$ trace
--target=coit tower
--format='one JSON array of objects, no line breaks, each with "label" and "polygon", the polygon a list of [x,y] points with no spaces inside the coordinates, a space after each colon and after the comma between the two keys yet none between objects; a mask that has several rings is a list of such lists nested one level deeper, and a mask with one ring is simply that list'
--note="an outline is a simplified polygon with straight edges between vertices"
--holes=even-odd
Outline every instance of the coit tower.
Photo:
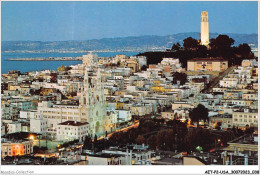
[{"label": "coit tower", "polygon": [[201,14],[201,44],[207,46],[208,46],[209,42],[209,31],[208,16],[208,12],[206,11],[202,11]]}]

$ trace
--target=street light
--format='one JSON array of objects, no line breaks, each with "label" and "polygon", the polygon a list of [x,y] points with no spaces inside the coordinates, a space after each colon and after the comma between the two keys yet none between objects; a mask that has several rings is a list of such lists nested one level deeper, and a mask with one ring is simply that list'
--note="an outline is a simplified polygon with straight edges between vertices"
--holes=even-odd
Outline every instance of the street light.
[{"label": "street light", "polygon": [[35,140],[35,136],[33,135],[29,135],[29,139],[31,140]]}]

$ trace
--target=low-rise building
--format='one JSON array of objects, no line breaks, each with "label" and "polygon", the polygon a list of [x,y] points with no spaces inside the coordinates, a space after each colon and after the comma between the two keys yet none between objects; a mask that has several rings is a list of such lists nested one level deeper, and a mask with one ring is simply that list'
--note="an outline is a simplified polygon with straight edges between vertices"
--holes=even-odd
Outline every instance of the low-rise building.
[{"label": "low-rise building", "polygon": [[30,118],[30,131],[32,132],[39,133],[43,135],[45,135],[47,131],[47,119],[45,118],[43,118],[43,116],[39,114],[36,114],[34,118]]},{"label": "low-rise building", "polygon": [[22,130],[21,123],[16,121],[16,122],[9,123],[7,124],[8,130],[7,128],[8,133],[12,133],[21,132]]},{"label": "low-rise building", "polygon": [[187,70],[190,71],[204,71],[217,71],[221,72],[227,69],[228,67],[228,61],[227,61],[222,58],[193,58],[195,59],[188,60],[187,65]]},{"label": "low-rise building", "polygon": [[230,128],[232,127],[232,115],[228,114],[223,114],[225,115],[217,115],[210,117],[209,118],[209,125],[211,128],[215,128],[218,124],[218,123],[220,124],[220,128],[221,128],[225,129]]},{"label": "low-rise building", "polygon": [[88,122],[83,122],[71,121],[67,121],[65,122],[59,123],[57,126],[57,136],[56,140],[61,141],[70,141],[77,140],[77,139],[82,142],[89,133],[89,129]]},{"label": "low-rise building", "polygon": [[1,158],[3,158],[7,156],[16,156],[27,155],[33,153],[33,141],[25,140],[16,141],[6,140],[2,140],[1,143]]},{"label": "low-rise building", "polygon": [[232,120],[233,126],[235,126],[245,128],[247,124],[248,125],[251,127],[258,127],[258,111],[257,109],[253,109],[246,108],[242,109],[233,111],[232,116],[233,122]]}]

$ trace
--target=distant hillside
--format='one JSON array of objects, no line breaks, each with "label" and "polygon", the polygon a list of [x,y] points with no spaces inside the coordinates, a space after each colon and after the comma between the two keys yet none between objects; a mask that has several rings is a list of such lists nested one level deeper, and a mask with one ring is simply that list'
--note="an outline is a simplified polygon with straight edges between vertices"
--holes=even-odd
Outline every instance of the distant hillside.
[{"label": "distant hillside", "polygon": [[[88,50],[99,51],[139,51],[164,50],[171,47],[173,43],[180,42],[181,45],[183,40],[188,37],[192,37],[196,39],[200,39],[200,33],[196,32],[191,33],[182,33],[165,36],[135,36],[131,37],[109,38],[99,39],[80,41],[52,41],[48,42],[36,41],[2,41],[2,52],[22,52],[26,51],[31,52],[64,52],[66,51],[71,52],[90,51]],[[243,43],[253,44],[254,47],[258,47],[258,34],[236,34],[230,33],[229,36],[235,40],[235,45]],[[214,33],[210,33],[210,38],[215,38],[220,34]]]}]

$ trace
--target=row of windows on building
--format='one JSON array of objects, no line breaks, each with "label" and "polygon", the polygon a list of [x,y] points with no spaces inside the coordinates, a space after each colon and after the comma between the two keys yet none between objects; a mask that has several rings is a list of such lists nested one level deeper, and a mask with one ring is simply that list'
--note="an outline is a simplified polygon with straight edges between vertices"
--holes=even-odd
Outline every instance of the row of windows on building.
[{"label": "row of windows on building", "polygon": [[225,121],[219,120],[212,120],[211,124],[215,124],[217,122],[221,122],[222,123],[223,121],[224,124],[229,123],[230,125],[231,121],[232,120],[226,120],[228,121],[223,120]]},{"label": "row of windows on building", "polygon": [[[83,130],[89,128],[86,126],[84,127],[79,127],[78,130]],[[68,127],[69,128],[66,127],[63,129],[68,130],[74,130],[72,128]],[[61,127],[58,127],[58,129],[61,129]],[[76,128],[75,129],[76,131]]]},{"label": "row of windows on building", "polygon": [[[9,152],[3,152],[3,155],[17,155],[17,152],[15,151],[13,151],[13,154],[10,150]],[[30,150],[27,150],[27,154],[31,153],[30,152]],[[24,149],[23,154],[26,154],[26,150],[25,151]],[[32,153],[32,150],[31,151]]]},{"label": "row of windows on building", "polygon": [[235,122],[239,122],[237,121],[242,122],[253,122],[254,120],[254,123],[257,123],[257,120],[248,119],[250,120],[244,119],[244,121],[241,119],[237,120],[239,119],[234,119]]},{"label": "row of windows on building", "polygon": [[121,165],[121,160],[116,161],[110,160],[112,161],[108,161],[107,164],[110,165]]},{"label": "row of windows on building", "polygon": [[[30,148],[30,145],[25,145],[24,144],[23,149],[25,149],[27,148],[25,147]],[[15,147],[13,147],[13,149],[19,149],[21,148]],[[10,147],[9,147],[9,152],[12,148]],[[4,147],[5,151],[7,148],[8,147]],[[32,149],[32,146],[31,147]]]},{"label": "row of windows on building", "polygon": [[40,111],[41,113],[50,114],[64,114],[75,115],[79,115],[79,113],[77,112],[67,112],[53,111]]},{"label": "row of windows on building", "polygon": [[[83,135],[89,133],[86,131],[84,132],[77,132],[79,133],[74,132],[70,132],[70,135]],[[61,134],[64,135],[69,135],[69,132],[60,132],[59,130],[58,134],[61,135]]]},{"label": "row of windows on building", "polygon": [[[44,118],[55,119],[60,119],[61,117],[61,116],[48,115],[44,115],[43,114]],[[62,116],[62,120],[63,119],[70,120],[74,120],[72,121],[77,120],[75,116],[74,117]]]},{"label": "row of windows on building", "polygon": [[41,125],[45,125],[46,124],[47,126],[47,121],[45,122],[41,122]]},{"label": "row of windows on building", "polygon": [[[244,115],[244,119],[245,118],[257,118],[257,116],[248,115]],[[243,115],[239,115],[235,114],[234,115],[235,118],[240,117],[240,118],[243,117]]]},{"label": "row of windows on building", "polygon": [[207,65],[208,64],[212,64],[212,62],[197,62],[197,64],[203,64]]}]

